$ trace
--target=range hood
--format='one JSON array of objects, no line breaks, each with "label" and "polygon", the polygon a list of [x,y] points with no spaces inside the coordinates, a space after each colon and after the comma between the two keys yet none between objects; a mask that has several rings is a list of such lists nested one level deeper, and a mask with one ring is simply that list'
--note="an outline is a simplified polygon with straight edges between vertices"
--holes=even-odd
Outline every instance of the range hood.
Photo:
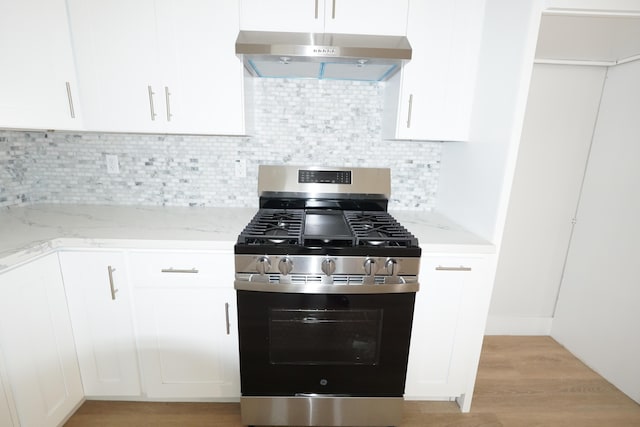
[{"label": "range hood", "polygon": [[406,37],[402,36],[361,35],[349,34],[246,31],[240,31],[236,41],[236,54],[242,59],[247,70],[256,77],[326,79],[372,81],[384,81],[400,69],[403,63],[411,59],[411,47]]}]

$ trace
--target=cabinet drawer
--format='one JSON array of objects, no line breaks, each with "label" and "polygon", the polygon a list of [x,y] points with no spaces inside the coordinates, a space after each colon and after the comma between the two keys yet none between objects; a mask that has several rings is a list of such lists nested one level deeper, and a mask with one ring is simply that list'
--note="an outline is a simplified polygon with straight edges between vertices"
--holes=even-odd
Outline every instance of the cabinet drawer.
[{"label": "cabinet drawer", "polygon": [[234,254],[230,251],[214,251],[182,252],[133,252],[129,254],[129,264],[131,281],[134,287],[232,287],[234,278]]}]

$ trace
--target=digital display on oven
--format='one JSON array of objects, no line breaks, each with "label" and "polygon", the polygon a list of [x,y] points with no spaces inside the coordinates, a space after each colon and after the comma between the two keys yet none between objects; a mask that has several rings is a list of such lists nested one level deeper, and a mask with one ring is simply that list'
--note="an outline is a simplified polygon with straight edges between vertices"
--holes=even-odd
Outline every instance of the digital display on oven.
[{"label": "digital display on oven", "polygon": [[343,184],[351,184],[351,171],[338,171],[316,170],[298,170],[298,183],[310,183]]}]

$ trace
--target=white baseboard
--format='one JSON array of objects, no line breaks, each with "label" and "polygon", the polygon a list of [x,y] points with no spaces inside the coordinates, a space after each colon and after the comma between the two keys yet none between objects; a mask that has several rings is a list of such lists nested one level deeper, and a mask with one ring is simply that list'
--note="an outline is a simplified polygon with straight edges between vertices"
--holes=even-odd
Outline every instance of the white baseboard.
[{"label": "white baseboard", "polygon": [[485,329],[485,335],[550,335],[553,318],[549,317],[520,317],[508,316],[488,315],[487,322]]}]

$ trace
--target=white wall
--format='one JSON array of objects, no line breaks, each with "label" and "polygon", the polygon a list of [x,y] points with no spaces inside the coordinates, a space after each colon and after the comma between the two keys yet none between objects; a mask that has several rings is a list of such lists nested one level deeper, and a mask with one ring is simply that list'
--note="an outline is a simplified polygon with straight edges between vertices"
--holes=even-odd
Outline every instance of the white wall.
[{"label": "white wall", "polygon": [[442,164],[436,209],[456,222],[473,232],[494,243],[499,244],[515,160],[533,59],[537,32],[542,6],[540,1],[487,0],[483,35],[470,134],[470,143],[443,143]]},{"label": "white wall", "polygon": [[578,199],[599,106],[606,71],[605,67],[595,67],[539,64],[534,66],[516,168],[504,231],[486,334],[520,334],[549,335],[551,324]]},{"label": "white wall", "polygon": [[[521,223],[522,219],[510,218],[501,219],[501,215],[507,213],[507,199],[523,197],[515,193],[520,191],[515,187],[511,193],[508,168],[516,163],[506,160],[507,169],[501,195],[501,208],[496,208],[494,227],[490,222],[493,215],[487,211],[494,205],[478,211],[470,203],[462,208],[469,208],[469,215],[480,214],[476,220],[453,212],[450,216],[477,232],[486,236],[493,229],[494,239],[499,248],[499,263],[487,328],[487,333],[536,334],[546,334],[550,332],[554,290],[558,289],[557,270],[564,257],[560,255],[553,259],[546,254],[542,254],[546,259],[536,277],[526,277],[520,282],[514,283],[514,279],[518,274],[517,270],[522,268],[530,270],[535,267],[533,261],[530,266],[525,262],[526,257],[534,252],[514,254],[514,237],[505,235],[504,239],[501,238],[501,226],[505,225],[504,233],[510,232],[517,227],[526,227]],[[640,14],[640,0],[544,0],[542,8],[532,14],[548,10],[554,10],[574,13],[597,14],[610,13],[617,14]],[[454,151],[460,149],[445,146],[442,164],[445,174],[441,174],[441,188],[456,182],[451,172],[464,176],[465,166],[463,162],[454,161],[457,165],[455,169],[448,171],[448,161]],[[483,197],[487,200],[495,200],[495,194],[484,187],[491,181],[496,181],[491,172],[487,178],[480,177],[471,196],[477,198]],[[501,170],[501,156],[489,152],[486,165]],[[488,92],[498,98],[503,95],[502,89],[497,85]],[[521,236],[540,237],[526,230],[520,230]],[[560,244],[556,241],[555,245],[542,250],[559,251]],[[536,33],[537,28],[522,28],[521,32]],[[517,131],[518,112],[514,112],[514,127]],[[518,150],[518,140],[510,145],[510,150]],[[484,119],[490,118],[489,114],[479,113],[477,117]],[[470,170],[479,171],[481,166],[472,165]],[[447,201],[446,210],[453,211],[450,207],[455,205]],[[487,120],[487,125],[496,126],[496,121]],[[454,193],[446,191],[446,197],[451,197]],[[514,140],[520,138],[514,130]],[[505,265],[509,265],[507,273],[503,270]],[[544,274],[548,275],[545,281],[541,281]],[[528,86],[529,81],[523,83],[524,88]],[[497,101],[496,106],[503,105]],[[468,196],[469,192],[460,194]],[[510,53],[507,49],[504,54]],[[507,121],[508,126],[513,124]]]},{"label": "white wall", "polygon": [[608,75],[579,207],[578,214],[552,328],[552,336],[578,357],[635,400],[640,403],[640,229],[639,222],[640,210],[640,61],[610,68]]}]

